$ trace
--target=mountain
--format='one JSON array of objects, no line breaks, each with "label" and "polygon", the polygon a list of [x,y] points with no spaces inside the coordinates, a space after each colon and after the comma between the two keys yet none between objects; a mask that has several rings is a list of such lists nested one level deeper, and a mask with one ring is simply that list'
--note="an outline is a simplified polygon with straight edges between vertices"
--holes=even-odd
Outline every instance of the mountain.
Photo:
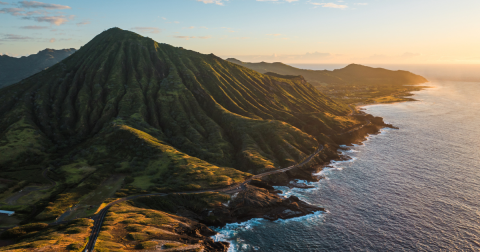
[{"label": "mountain", "polygon": [[258,63],[253,63],[243,62],[229,57],[228,61],[262,73],[274,73],[284,75],[300,75],[322,92],[331,97],[348,104],[361,102],[366,103],[385,100],[388,96],[392,102],[392,96],[396,96],[398,102],[398,97],[407,96],[409,92],[417,90],[421,87],[412,87],[412,85],[417,85],[429,81],[421,76],[403,70],[394,71],[381,68],[376,68],[355,64],[351,64],[341,69],[337,69],[332,71],[326,70],[309,70],[296,68],[279,62],[271,63],[262,62]]},{"label": "mountain", "polygon": [[356,127],[362,122],[348,115],[351,110],[345,105],[328,98],[299,76],[265,75],[222,59],[212,54],[207,55],[157,42],[129,31],[113,28],[100,34],[65,60],[20,82],[1,89],[0,96],[0,177],[18,182],[18,188],[29,183],[49,184],[52,178],[62,185],[46,195],[45,211],[36,218],[41,219],[54,218],[101,186],[101,182],[109,178],[131,184],[119,191],[126,194],[142,191],[173,191],[223,187],[243,180],[249,175],[291,165],[301,160],[315,151],[320,143],[332,143],[329,137]]},{"label": "mountain", "polygon": [[53,65],[61,61],[72,54],[77,50],[73,48],[68,49],[57,50],[51,49],[47,49],[40,51],[36,54],[33,54],[25,57],[25,56],[19,58],[13,57],[6,55],[0,55],[0,88],[6,86],[19,82],[19,81],[52,66]]}]

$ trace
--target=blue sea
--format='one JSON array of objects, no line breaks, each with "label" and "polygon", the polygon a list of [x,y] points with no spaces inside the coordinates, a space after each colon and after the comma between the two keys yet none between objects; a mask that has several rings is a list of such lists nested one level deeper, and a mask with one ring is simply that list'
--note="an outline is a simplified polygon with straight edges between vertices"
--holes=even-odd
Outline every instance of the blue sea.
[{"label": "blue sea", "polygon": [[311,184],[315,189],[290,189],[286,187],[278,187],[286,196],[293,195],[312,204],[324,207],[327,211],[288,220],[271,221],[256,219],[216,229],[219,233],[213,238],[231,243],[230,251],[418,251],[480,251],[480,82],[468,82],[439,80],[428,83],[431,88],[416,92],[413,98],[419,101],[364,107],[367,113],[383,117],[385,121],[399,127],[399,129],[383,129],[380,134],[369,136],[367,141],[360,145],[349,146],[343,154],[351,157],[349,161],[333,162],[321,172],[326,178]]}]

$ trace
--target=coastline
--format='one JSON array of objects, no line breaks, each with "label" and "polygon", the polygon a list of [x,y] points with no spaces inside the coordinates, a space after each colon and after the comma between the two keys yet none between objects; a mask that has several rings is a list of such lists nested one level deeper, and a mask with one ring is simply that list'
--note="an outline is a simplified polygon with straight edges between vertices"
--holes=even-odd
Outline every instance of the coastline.
[{"label": "coastline", "polygon": [[[383,118],[379,117],[382,121],[382,125],[375,125],[376,130],[362,128],[350,134],[350,142],[337,145],[337,156],[317,165],[312,166],[307,169],[311,175],[317,178],[317,180],[308,180],[299,181],[299,178],[289,177],[288,182],[281,184],[276,184],[274,187],[276,195],[284,197],[287,195],[295,197],[293,192],[297,190],[318,190],[315,186],[311,186],[312,183],[317,183],[323,179],[327,179],[323,174],[332,170],[340,169],[335,167],[335,163],[342,162],[350,162],[354,160],[348,154],[347,146],[357,145],[361,145],[367,140],[370,135],[380,134],[382,128],[388,128],[399,129],[391,125],[383,123]],[[279,218],[275,220],[270,220],[263,218],[251,218],[242,222],[238,222],[226,223],[222,226],[210,226],[210,228],[218,233],[211,237],[216,242],[228,242],[230,245],[228,249],[229,252],[237,251],[235,247],[239,246],[238,240],[233,240],[227,233],[235,233],[239,230],[244,229],[250,229],[257,225],[261,225],[269,221],[278,222],[293,221],[308,218],[322,218],[329,211],[325,208],[324,210],[289,218]],[[366,106],[381,105],[388,105],[418,100],[411,98],[411,99],[403,101],[380,103],[360,104],[354,105],[356,110],[361,115],[369,115],[364,112]],[[427,88],[434,88],[434,86],[425,86],[420,90],[415,91],[421,91]],[[288,190],[293,193],[286,193],[287,190],[282,190],[282,187]],[[251,249],[256,250],[260,249],[253,246]],[[409,93],[408,97],[416,94]],[[294,186],[298,184],[303,186]]]},{"label": "coastline", "polygon": [[[219,225],[209,225],[209,227],[218,233],[210,237],[216,242],[226,242],[231,243],[227,251],[236,251],[233,247],[238,245],[234,240],[232,241],[225,233],[234,232],[238,229],[244,228],[248,229],[266,222],[272,221],[275,222],[293,221],[305,218],[323,218],[324,214],[329,211],[319,206],[311,205],[292,194],[286,194],[284,188],[291,191],[302,190],[318,190],[312,183],[317,183],[326,178],[324,173],[334,169],[335,163],[346,162],[350,162],[354,160],[348,154],[347,146],[351,146],[357,144],[361,144],[368,139],[368,136],[379,134],[383,128],[395,128],[394,126],[384,123],[382,117],[374,117],[368,114],[362,113],[358,116],[369,116],[375,118],[376,122],[369,122],[353,132],[345,132],[348,136],[342,142],[326,149],[331,152],[325,160],[316,160],[315,164],[310,164],[290,171],[283,174],[279,174],[275,177],[262,180],[263,184],[256,184],[256,186],[261,186],[263,189],[268,188],[269,193],[288,200],[293,197],[298,202],[302,202],[312,207],[318,207],[322,209],[315,211],[311,211],[305,214],[298,214],[289,216],[273,218],[257,216],[244,219],[240,221],[226,222]],[[279,211],[284,211],[284,209],[280,209]]]}]

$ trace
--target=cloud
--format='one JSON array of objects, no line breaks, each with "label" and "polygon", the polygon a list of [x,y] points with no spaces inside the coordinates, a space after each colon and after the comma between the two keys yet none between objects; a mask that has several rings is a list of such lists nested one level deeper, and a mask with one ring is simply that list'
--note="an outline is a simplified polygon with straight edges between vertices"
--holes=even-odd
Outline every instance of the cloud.
[{"label": "cloud", "polygon": [[[52,4],[45,3],[34,1],[20,1],[19,4],[20,8],[4,8],[0,9],[0,13],[6,14],[10,14],[14,16],[21,16],[22,19],[33,20],[39,22],[45,22],[56,25],[60,25],[74,19],[74,15],[67,16],[63,15],[49,16],[51,13],[43,9],[51,10],[70,9],[72,8],[64,5]],[[27,12],[24,10],[29,8],[41,9],[39,10],[29,11]]]},{"label": "cloud", "polygon": [[6,41],[5,40],[15,41],[30,40],[34,38],[20,35],[11,34],[7,34],[1,39],[0,40]]},{"label": "cloud", "polygon": [[69,21],[70,20],[74,19],[75,15],[71,15],[67,17],[63,15],[60,16],[48,16],[30,17],[24,17],[24,19],[32,19],[38,22],[45,22],[59,26]]},{"label": "cloud", "polygon": [[188,40],[193,39],[197,39],[195,38],[202,39],[209,39],[212,37],[210,36],[198,36],[200,37],[192,36],[172,36],[175,38]]},{"label": "cloud", "polygon": [[24,26],[19,28],[26,29],[47,29],[50,27],[44,26]]},{"label": "cloud", "polygon": [[354,3],[354,5],[361,5],[364,6],[369,4],[367,3]]},{"label": "cloud", "polygon": [[281,34],[265,34],[268,36],[279,36],[283,34]]},{"label": "cloud", "polygon": [[53,43],[57,40],[55,38],[51,38],[49,41],[51,43]]},{"label": "cloud", "polygon": [[160,29],[155,27],[133,27],[135,28],[130,28],[133,30],[140,33],[160,33]]},{"label": "cloud", "polygon": [[54,9],[71,9],[71,7],[65,5],[51,4],[34,1],[20,1],[19,4],[21,7],[28,8],[42,8],[51,10]]},{"label": "cloud", "polygon": [[23,14],[22,12],[25,10],[21,8],[2,8],[1,10],[0,8],[0,13],[5,14],[10,14],[14,16],[25,16],[24,12]]},{"label": "cloud", "polygon": [[185,27],[182,29],[209,29],[207,27],[203,26],[199,27],[191,26],[189,27]]},{"label": "cloud", "polygon": [[330,8],[345,9],[349,7],[346,5],[341,5],[333,3],[322,3],[308,2],[311,4],[316,6],[320,6],[326,8]]},{"label": "cloud", "polygon": [[221,29],[226,29],[227,33],[228,32],[234,33],[235,32],[232,28],[226,27],[221,27]]},{"label": "cloud", "polygon": [[187,40],[195,38],[195,36],[173,36],[174,38],[183,39]]},{"label": "cloud", "polygon": [[166,20],[168,19],[164,17],[160,17],[164,20]]},{"label": "cloud", "polygon": [[76,23],[77,26],[80,26],[90,24],[90,21],[84,21]]},{"label": "cloud", "polygon": [[8,3],[0,1],[0,5],[8,5]]},{"label": "cloud", "polygon": [[224,5],[223,1],[225,0],[196,0],[199,2],[203,2],[205,4],[214,4],[223,6]]}]

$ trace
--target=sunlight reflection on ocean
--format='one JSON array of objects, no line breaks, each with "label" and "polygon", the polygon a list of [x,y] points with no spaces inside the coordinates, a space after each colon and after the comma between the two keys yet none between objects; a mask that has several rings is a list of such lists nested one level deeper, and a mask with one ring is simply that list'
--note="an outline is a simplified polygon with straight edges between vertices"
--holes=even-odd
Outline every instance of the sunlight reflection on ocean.
[{"label": "sunlight reflection on ocean", "polygon": [[325,207],[328,211],[291,220],[273,222],[257,219],[242,224],[232,224],[220,229],[215,239],[229,241],[232,245],[229,251],[480,251],[480,83],[437,82],[430,84],[435,87],[417,92],[414,98],[420,101],[393,104],[368,106],[365,110],[373,115],[384,117],[385,121],[399,127],[399,130],[384,129],[381,134],[370,136],[364,144],[351,147],[343,153],[354,159],[346,161],[333,163],[321,173],[327,178],[317,183],[312,183],[316,188],[307,190],[278,187],[286,196],[295,195],[310,203]]}]

